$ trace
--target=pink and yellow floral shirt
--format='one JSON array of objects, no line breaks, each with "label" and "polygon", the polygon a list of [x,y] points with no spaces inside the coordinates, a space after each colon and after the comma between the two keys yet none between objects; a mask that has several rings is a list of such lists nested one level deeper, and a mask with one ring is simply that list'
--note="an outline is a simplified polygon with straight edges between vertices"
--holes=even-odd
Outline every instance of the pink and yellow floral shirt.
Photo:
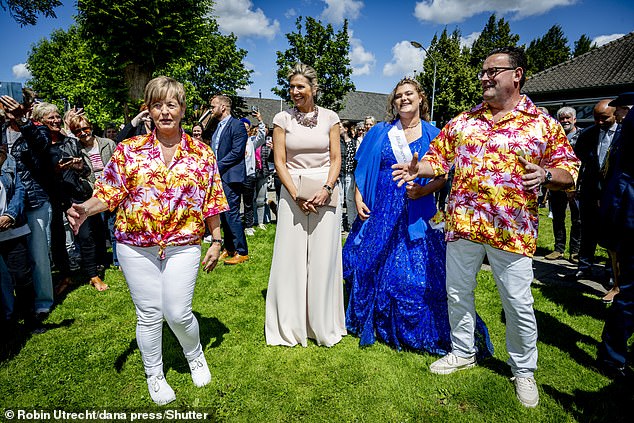
[{"label": "pink and yellow floral shirt", "polygon": [[538,232],[538,189],[528,191],[521,185],[524,168],[517,157],[522,154],[529,161],[549,169],[556,168],[568,171],[576,182],[579,164],[560,124],[555,120],[539,111],[528,97],[523,96],[514,109],[495,124],[490,108],[484,103],[467,112],[462,113],[448,123],[432,143],[424,158],[430,163],[436,175],[446,174],[454,164],[455,171],[447,213],[446,230],[446,240],[451,241],[460,238],[487,244],[499,249],[532,257],[535,251]]},{"label": "pink and yellow floral shirt", "polygon": [[165,165],[158,141],[153,133],[126,139],[118,145],[95,186],[94,196],[105,203],[110,210],[118,209],[115,225],[115,235],[117,242],[135,246],[147,247],[159,245],[161,257],[166,246],[199,244],[205,230],[205,219],[229,209],[218,171],[215,157],[210,147],[193,139],[183,132],[180,142],[169,165]]}]

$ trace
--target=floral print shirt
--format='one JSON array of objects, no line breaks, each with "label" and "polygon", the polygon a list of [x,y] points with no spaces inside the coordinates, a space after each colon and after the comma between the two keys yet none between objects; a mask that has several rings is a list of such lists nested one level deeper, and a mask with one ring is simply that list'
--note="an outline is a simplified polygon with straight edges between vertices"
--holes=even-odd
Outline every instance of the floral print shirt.
[{"label": "floral print shirt", "polygon": [[199,244],[205,230],[205,219],[229,209],[218,171],[215,157],[210,147],[193,139],[183,132],[171,162],[166,166],[155,132],[131,138],[119,144],[95,185],[94,196],[105,203],[110,210],[118,209],[115,225],[115,235],[117,242],[140,247],[159,246],[159,256],[164,258],[164,248],[169,245],[186,245]]},{"label": "floral print shirt", "polygon": [[455,172],[447,211],[446,238],[448,242],[460,238],[490,245],[499,249],[532,257],[535,251],[538,232],[538,210],[537,199],[539,189],[527,190],[522,186],[523,167],[518,158],[520,154],[529,161],[549,169],[557,168],[568,171],[576,182],[579,164],[560,124],[550,117],[538,110],[528,97],[523,96],[515,108],[495,124],[489,106],[484,103],[467,112],[463,112],[448,123],[432,143],[424,158],[430,163],[436,175],[446,174],[454,164]]}]

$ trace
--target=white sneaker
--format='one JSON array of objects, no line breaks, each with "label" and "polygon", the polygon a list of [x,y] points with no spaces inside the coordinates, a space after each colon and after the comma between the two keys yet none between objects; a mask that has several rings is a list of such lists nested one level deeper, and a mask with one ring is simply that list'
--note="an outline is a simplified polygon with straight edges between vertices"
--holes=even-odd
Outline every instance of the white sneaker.
[{"label": "white sneaker", "polygon": [[513,381],[515,385],[516,395],[521,404],[527,407],[532,408],[537,406],[539,401],[539,395],[535,379],[532,377],[512,377],[510,381]]},{"label": "white sneaker", "polygon": [[156,404],[160,405],[164,405],[169,403],[177,399],[173,390],[167,382],[163,374],[159,375],[151,376],[147,378],[147,382],[150,395],[152,399]]},{"label": "white sneaker", "polygon": [[209,369],[203,352],[197,358],[189,362],[189,366],[191,371],[191,376],[194,384],[198,387],[202,387],[208,384],[211,380],[211,374]]},{"label": "white sneaker", "polygon": [[259,229],[264,230],[268,229],[266,228],[268,227],[264,224],[262,223],[258,225]]},{"label": "white sneaker", "polygon": [[211,235],[208,235],[203,238],[203,242],[207,243],[211,243],[213,238]]},{"label": "white sneaker", "polygon": [[468,358],[464,358],[457,356],[452,353],[450,353],[445,356],[431,364],[430,367],[430,371],[435,374],[450,374],[456,371],[462,370],[474,367],[476,364],[476,360],[475,356]]},{"label": "white sneaker", "polygon": [[245,229],[245,235],[250,236],[251,236],[255,235],[255,231],[254,228],[250,227]]}]

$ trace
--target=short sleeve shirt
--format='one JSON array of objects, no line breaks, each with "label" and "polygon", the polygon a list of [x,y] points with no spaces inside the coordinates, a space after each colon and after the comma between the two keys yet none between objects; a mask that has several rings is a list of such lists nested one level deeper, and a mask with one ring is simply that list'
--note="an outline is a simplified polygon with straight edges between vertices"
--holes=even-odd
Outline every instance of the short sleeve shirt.
[{"label": "short sleeve shirt", "polygon": [[455,171],[447,213],[446,236],[448,242],[460,238],[487,244],[499,249],[532,257],[535,251],[538,232],[538,210],[537,199],[539,189],[526,190],[521,183],[525,171],[517,156],[522,155],[529,161],[549,169],[562,169],[569,172],[575,181],[578,175],[579,163],[560,124],[550,117],[539,111],[528,97],[523,96],[515,108],[496,123],[488,106],[483,103],[470,111],[462,113],[447,124],[432,143],[424,158],[429,162],[437,175],[447,173],[454,164]]},{"label": "short sleeve shirt", "polygon": [[141,247],[158,246],[163,250],[167,245],[184,245],[199,244],[205,230],[204,219],[229,210],[214,156],[209,146],[193,139],[182,131],[181,140],[169,165],[165,165],[159,144],[153,133],[131,138],[119,144],[95,185],[94,195],[112,210],[119,207],[115,224],[115,235],[117,242]]},{"label": "short sleeve shirt", "polygon": [[285,130],[286,136],[286,161],[288,169],[300,169],[330,167],[330,155],[329,151],[330,141],[330,130],[334,125],[339,123],[339,118],[336,113],[328,109],[317,107],[318,111],[318,122],[316,126],[312,128],[306,126],[300,125],[294,117],[290,110],[283,111],[276,114],[273,120],[273,124]]}]

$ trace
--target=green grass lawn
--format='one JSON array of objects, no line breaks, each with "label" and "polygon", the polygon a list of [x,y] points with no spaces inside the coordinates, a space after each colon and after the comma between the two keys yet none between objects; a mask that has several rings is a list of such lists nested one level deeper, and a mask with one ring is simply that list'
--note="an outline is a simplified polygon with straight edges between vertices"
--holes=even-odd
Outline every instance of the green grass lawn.
[{"label": "green grass lawn", "polygon": [[[632,403],[632,393],[592,369],[606,308],[597,297],[569,287],[535,285],[533,291],[539,328],[539,368],[536,374],[542,401],[536,409],[526,409],[516,400],[508,366],[500,302],[490,273],[481,271],[477,293],[478,312],[488,325],[496,351],[493,357],[471,370],[447,376],[431,375],[427,366],[438,357],[414,352],[398,352],[381,344],[360,349],[357,338],[349,335],[331,349],[310,344],[307,348],[266,347],[263,331],[266,289],[274,239],[274,225],[265,232],[259,230],[249,239],[251,260],[237,267],[220,266],[210,274],[200,273],[194,299],[194,310],[200,324],[202,342],[214,379],[205,388],[196,388],[191,382],[188,366],[175,338],[165,325],[163,346],[166,377],[175,391],[178,400],[165,408],[208,412],[216,421],[272,422],[295,421],[428,422],[513,422],[624,421],[629,412],[626,402]],[[147,390],[139,351],[135,339],[135,313],[124,279],[119,271],[107,270],[105,279],[112,289],[100,294],[88,285],[77,286],[59,303],[47,320],[48,332],[19,339],[16,344],[3,345],[0,367],[0,407],[6,410],[92,410],[161,412],[164,408],[153,405]],[[551,222],[544,215],[539,246],[546,251],[552,250]]]}]

